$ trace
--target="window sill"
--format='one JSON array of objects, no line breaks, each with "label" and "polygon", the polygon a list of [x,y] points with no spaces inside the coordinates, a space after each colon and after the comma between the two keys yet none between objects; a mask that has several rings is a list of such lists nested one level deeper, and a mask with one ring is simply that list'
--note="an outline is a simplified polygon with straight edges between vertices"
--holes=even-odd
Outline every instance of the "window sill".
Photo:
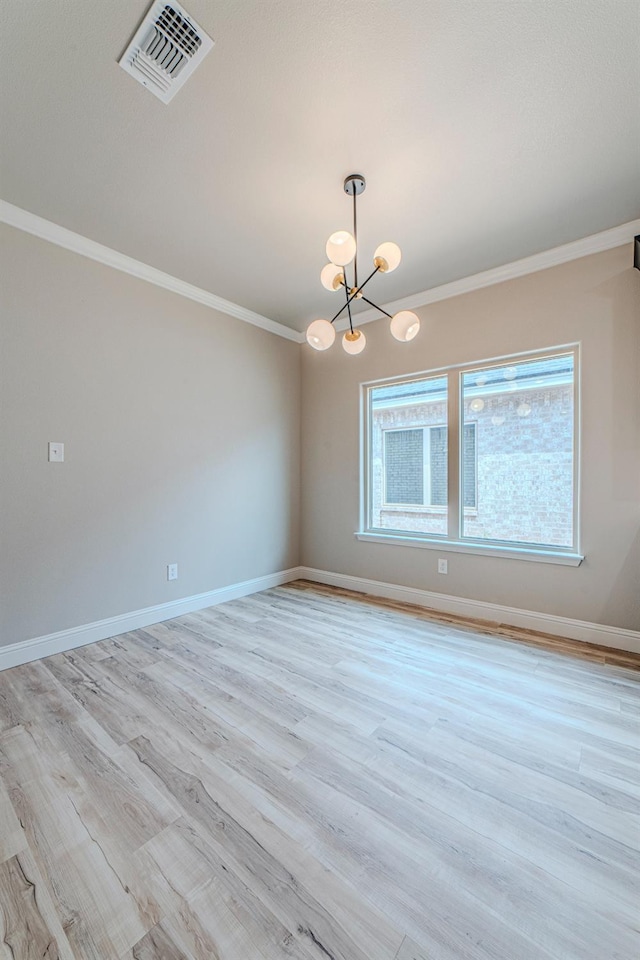
[{"label": "window sill", "polygon": [[396,545],[470,554],[531,561],[573,566],[577,567],[583,562],[584,556],[568,551],[527,547],[519,547],[496,544],[469,542],[436,537],[430,538],[425,537],[407,536],[392,532],[388,533],[378,532],[356,532],[355,536],[358,540]]}]

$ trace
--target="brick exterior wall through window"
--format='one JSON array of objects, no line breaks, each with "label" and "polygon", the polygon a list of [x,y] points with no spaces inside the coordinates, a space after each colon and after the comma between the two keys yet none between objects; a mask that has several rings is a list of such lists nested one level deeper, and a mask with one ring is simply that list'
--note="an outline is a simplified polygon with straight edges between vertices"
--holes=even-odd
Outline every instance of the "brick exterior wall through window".
[{"label": "brick exterior wall through window", "polygon": [[[474,423],[476,500],[473,508],[469,488],[473,480],[469,449],[465,458],[464,535],[469,537],[569,546],[573,543],[573,388],[570,383],[487,395],[480,409],[471,409],[471,401],[465,400],[465,424]],[[384,431],[443,425],[447,423],[447,405],[444,399],[373,409],[371,423],[371,526],[380,529],[447,535],[447,507],[436,505],[384,503]],[[467,432],[467,448],[472,443],[472,435]]]}]

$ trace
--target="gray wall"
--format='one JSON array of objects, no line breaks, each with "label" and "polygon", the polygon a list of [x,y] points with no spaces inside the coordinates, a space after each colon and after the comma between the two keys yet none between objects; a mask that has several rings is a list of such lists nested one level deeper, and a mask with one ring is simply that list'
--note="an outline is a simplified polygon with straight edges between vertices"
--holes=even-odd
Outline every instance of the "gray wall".
[{"label": "gray wall", "polygon": [[[546,613],[640,630],[640,273],[632,268],[633,252],[630,245],[422,308],[422,331],[411,344],[400,344],[391,337],[386,320],[365,325],[367,347],[358,357],[347,357],[338,342],[324,354],[303,346],[302,512],[301,563],[312,567]],[[354,538],[359,516],[359,383],[366,381],[574,342],[582,342],[582,549],[587,558],[579,568],[358,541]],[[439,555],[449,559],[448,577],[435,573]],[[384,279],[376,281],[375,297],[384,299]]]},{"label": "gray wall", "polygon": [[[0,359],[0,643],[7,644],[212,589],[290,567],[298,562],[300,387],[299,346],[8,227],[1,226],[2,287]],[[63,464],[47,463],[47,442],[64,441],[66,458]],[[166,563],[179,563],[179,580],[166,581]]]},{"label": "gray wall", "polygon": [[[347,357],[339,345],[321,355],[13,229],[1,226],[3,280],[0,327],[0,643],[7,644],[245,580],[302,563],[313,567],[601,623],[640,630],[640,273],[631,269],[631,248],[624,247],[421,309],[423,328],[417,340],[404,346],[391,339],[386,321],[366,325],[367,349],[358,357]],[[576,341],[583,346],[582,545],[587,559],[577,568],[355,541],[359,504],[359,384],[363,381]],[[300,425],[300,355],[302,355],[302,551],[299,555]],[[47,463],[47,441],[65,442],[65,464]],[[179,562],[180,579],[166,582],[166,563]],[[436,575],[436,558],[449,556],[449,576]]]}]

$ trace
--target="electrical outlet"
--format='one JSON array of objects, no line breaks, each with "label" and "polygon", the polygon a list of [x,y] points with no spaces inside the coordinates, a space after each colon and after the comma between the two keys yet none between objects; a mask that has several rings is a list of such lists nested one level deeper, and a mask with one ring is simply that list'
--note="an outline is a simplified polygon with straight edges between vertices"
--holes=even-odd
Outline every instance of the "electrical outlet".
[{"label": "electrical outlet", "polygon": [[48,447],[48,458],[49,462],[64,462],[64,443],[58,442],[49,442]]},{"label": "electrical outlet", "polygon": [[167,581],[178,580],[178,567],[177,563],[167,565]]},{"label": "electrical outlet", "polygon": [[438,565],[437,569],[439,574],[448,574],[448,559],[438,559]]}]

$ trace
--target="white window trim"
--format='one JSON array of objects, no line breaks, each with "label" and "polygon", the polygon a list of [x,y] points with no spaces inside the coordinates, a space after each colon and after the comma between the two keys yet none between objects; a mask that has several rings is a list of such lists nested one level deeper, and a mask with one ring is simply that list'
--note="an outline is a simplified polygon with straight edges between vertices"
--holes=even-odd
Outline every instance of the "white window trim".
[{"label": "white window trim", "polygon": [[[579,566],[585,558],[580,551],[580,416],[581,410],[580,343],[573,343],[536,351],[531,351],[446,367],[414,374],[361,383],[361,480],[360,525],[354,536],[361,541],[422,548],[575,566]],[[458,412],[462,407],[463,373],[494,366],[500,366],[510,361],[535,360],[559,355],[572,352],[574,359],[573,493],[573,526],[574,542],[571,548],[493,540],[480,540],[462,537],[462,517],[463,479],[460,467],[462,460],[462,441]],[[370,477],[369,454],[371,447],[370,431],[372,420],[371,398],[373,387],[433,378],[444,374],[448,375],[449,417],[449,534],[445,536],[372,528],[368,526]]]},{"label": "white window trim", "polygon": [[492,541],[480,542],[452,540],[447,537],[411,535],[404,535],[399,532],[391,531],[387,533],[368,531],[353,534],[360,541],[383,543],[390,545],[435,549],[441,552],[452,552],[545,562],[579,567],[585,556],[569,551],[560,551],[524,544],[519,548],[510,544]]}]

